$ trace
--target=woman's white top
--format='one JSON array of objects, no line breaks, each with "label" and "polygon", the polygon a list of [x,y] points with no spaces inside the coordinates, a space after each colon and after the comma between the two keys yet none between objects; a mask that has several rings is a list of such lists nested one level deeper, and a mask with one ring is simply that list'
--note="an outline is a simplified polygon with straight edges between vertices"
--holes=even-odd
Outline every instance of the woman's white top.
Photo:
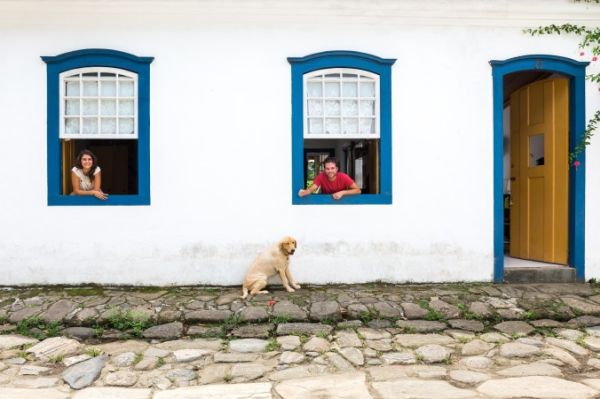
[{"label": "woman's white top", "polygon": [[[93,183],[91,182],[89,177],[83,173],[83,170],[76,167],[72,167],[72,172],[76,174],[76,175],[79,179],[80,183],[80,190],[87,191],[89,191],[93,189]],[[101,172],[100,167],[96,167],[95,171],[94,172],[94,176]]]}]

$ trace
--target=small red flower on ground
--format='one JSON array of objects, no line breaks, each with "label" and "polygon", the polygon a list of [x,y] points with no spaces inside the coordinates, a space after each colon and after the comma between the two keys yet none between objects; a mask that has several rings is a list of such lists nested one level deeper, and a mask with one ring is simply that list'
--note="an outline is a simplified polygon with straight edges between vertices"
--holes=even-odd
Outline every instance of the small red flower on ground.
[{"label": "small red flower on ground", "polygon": [[276,302],[276,301],[272,299],[274,298],[270,298],[268,302],[267,301],[267,305],[270,307],[273,307]]}]

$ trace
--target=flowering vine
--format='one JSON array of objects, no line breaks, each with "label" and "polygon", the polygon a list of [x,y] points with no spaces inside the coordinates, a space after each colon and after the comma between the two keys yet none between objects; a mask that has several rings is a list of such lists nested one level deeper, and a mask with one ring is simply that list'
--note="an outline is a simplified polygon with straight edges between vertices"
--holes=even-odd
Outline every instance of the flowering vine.
[{"label": "flowering vine", "polygon": [[[580,50],[579,56],[585,57],[588,50],[591,55],[590,61],[594,62],[598,61],[600,54],[600,27],[592,28],[566,23],[568,24],[557,25],[553,24],[536,28],[530,28],[523,31],[532,35],[559,35],[562,33],[578,35],[581,39],[578,46]],[[585,151],[585,147],[591,143],[591,139],[600,123],[600,110],[597,110],[589,121],[582,138],[575,146],[569,156],[569,164],[576,168],[581,164],[577,157]],[[586,78],[592,82],[600,84],[600,72],[587,75]],[[595,3],[600,4],[600,0],[574,0],[577,2]],[[600,85],[598,89],[600,92]]]}]

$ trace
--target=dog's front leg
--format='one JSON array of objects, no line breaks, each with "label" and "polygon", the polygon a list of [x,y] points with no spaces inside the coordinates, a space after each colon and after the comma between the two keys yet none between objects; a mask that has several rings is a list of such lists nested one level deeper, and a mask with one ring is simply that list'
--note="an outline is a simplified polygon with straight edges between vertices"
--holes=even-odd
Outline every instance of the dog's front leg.
[{"label": "dog's front leg", "polygon": [[295,282],[295,280],[291,274],[289,267],[288,267],[285,272],[288,280],[291,286],[296,289],[300,289],[301,287],[300,285]]},{"label": "dog's front leg", "polygon": [[289,292],[293,292],[295,291],[289,284],[288,279],[286,275],[285,269],[280,269],[279,272],[284,288]]}]

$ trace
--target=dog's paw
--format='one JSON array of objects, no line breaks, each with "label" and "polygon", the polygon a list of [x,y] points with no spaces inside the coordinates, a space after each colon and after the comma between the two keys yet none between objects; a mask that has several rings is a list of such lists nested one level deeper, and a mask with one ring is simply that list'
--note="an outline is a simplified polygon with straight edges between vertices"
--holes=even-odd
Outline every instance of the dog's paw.
[{"label": "dog's paw", "polygon": [[295,292],[295,290],[291,287],[286,287],[287,292]]},{"label": "dog's paw", "polygon": [[266,290],[262,290],[264,291],[259,291],[258,294],[267,294],[270,292]]},{"label": "dog's paw", "polygon": [[294,289],[295,288],[296,290],[301,289],[301,286],[298,284],[294,284],[292,285]]}]

